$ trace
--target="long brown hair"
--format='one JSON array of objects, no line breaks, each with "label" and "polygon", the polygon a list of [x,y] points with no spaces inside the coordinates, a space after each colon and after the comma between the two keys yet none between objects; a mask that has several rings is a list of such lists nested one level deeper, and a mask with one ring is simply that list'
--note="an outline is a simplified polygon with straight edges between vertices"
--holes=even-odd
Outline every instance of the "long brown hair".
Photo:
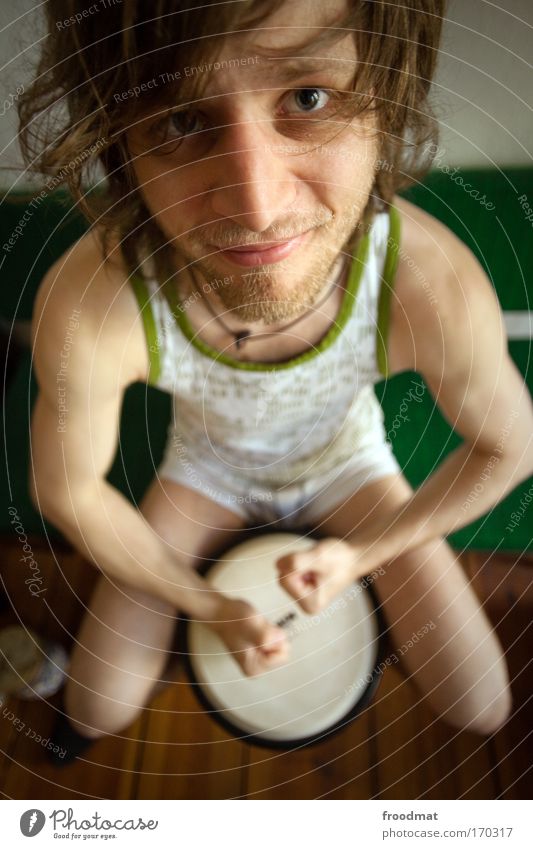
[{"label": "long brown hair", "polygon": [[[48,0],[46,7],[48,30],[34,82],[18,97],[19,137],[24,160],[30,169],[49,176],[48,185],[65,184],[88,221],[99,223],[107,256],[110,232],[118,238],[129,272],[136,270],[144,257],[153,253],[156,270],[162,280],[173,273],[172,248],[146,207],[136,182],[124,133],[149,103],[150,110],[175,106],[176,99],[199,98],[208,74],[181,75],[175,83],[148,90],[145,83],[167,69],[173,73],[178,55],[180,68],[197,68],[208,57],[212,61],[228,34],[258,25],[282,4],[284,0],[245,0],[211,3],[198,0],[121,0],[108,0],[90,12],[82,0]],[[349,28],[353,33],[358,59],[353,84],[354,95],[346,108],[351,118],[371,108],[375,113],[380,135],[380,161],[387,166],[378,168],[364,218],[368,222],[379,207],[388,204],[398,190],[421,178],[432,163],[427,151],[436,150],[437,125],[427,98],[437,59],[445,0],[405,0],[398,2],[351,0],[346,19],[323,31],[321,41],[339,39]],[[87,191],[85,187],[95,178],[97,163],[104,167],[105,187],[99,191]],[[139,96],[115,96],[139,88]]]}]

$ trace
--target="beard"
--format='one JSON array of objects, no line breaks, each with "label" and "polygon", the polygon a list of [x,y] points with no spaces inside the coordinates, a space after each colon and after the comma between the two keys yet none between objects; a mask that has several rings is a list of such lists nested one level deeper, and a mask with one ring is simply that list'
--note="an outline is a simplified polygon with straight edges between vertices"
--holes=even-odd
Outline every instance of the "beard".
[{"label": "beard", "polygon": [[[221,248],[235,244],[246,245],[257,241],[257,235],[235,225],[219,224],[204,229],[189,240],[190,249],[180,246],[179,251],[187,258],[191,272],[190,288],[195,292],[214,290],[226,310],[242,322],[260,322],[269,325],[295,318],[309,310],[323,292],[341,252],[359,224],[363,210],[357,205],[352,205],[338,217],[325,207],[307,216],[300,213],[291,223],[274,226],[261,241],[285,241],[307,230],[312,231],[307,238],[311,244],[305,242],[284,260],[265,266],[252,267],[246,272],[224,277],[224,283],[219,279],[224,273],[216,264],[216,254],[205,257],[205,246],[215,244]],[[300,268],[295,269],[295,258]]]},{"label": "beard", "polygon": [[250,323],[261,322],[267,325],[285,322],[302,314],[311,308],[318,298],[335,262],[327,263],[324,257],[318,266],[302,280],[296,281],[290,286],[290,271],[279,268],[274,272],[258,268],[240,276],[238,283],[224,286],[216,291],[225,308],[239,319]]}]

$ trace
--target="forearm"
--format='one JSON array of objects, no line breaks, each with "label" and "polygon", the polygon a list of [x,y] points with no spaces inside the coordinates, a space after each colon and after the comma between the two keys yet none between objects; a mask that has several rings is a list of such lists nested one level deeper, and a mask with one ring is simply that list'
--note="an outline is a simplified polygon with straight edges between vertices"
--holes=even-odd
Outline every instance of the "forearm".
[{"label": "forearm", "polygon": [[208,621],[216,620],[219,606],[223,596],[209,587],[193,568],[180,561],[179,552],[174,554],[159,538],[136,508],[117,490],[105,481],[98,488],[90,489],[82,496],[71,495],[74,505],[66,507],[65,499],[58,499],[58,504],[43,512],[74,546],[106,575],[151,594],[171,604],[193,618]]},{"label": "forearm", "polygon": [[439,467],[412,495],[404,504],[392,513],[381,514],[361,531],[356,532],[346,539],[355,543],[359,553],[369,565],[369,571],[401,554],[439,536],[445,536],[470,523],[485,513],[531,473],[531,461],[524,453],[524,458],[496,451],[492,454],[473,450],[471,444],[465,443],[446,458]]}]

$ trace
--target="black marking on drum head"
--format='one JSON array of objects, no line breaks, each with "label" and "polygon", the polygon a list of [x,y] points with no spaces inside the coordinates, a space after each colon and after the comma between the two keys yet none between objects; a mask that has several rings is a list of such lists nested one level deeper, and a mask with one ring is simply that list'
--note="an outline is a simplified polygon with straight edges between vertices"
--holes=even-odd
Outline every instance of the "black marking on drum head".
[{"label": "black marking on drum head", "polygon": [[279,627],[283,628],[284,627],[297,617],[297,613],[293,611],[289,611],[288,613],[275,623]]},{"label": "black marking on drum head", "polygon": [[385,657],[385,635],[387,627],[378,598],[372,586],[367,586],[363,590],[372,602],[378,625],[378,635],[375,664],[369,683],[358,700],[343,718],[330,727],[313,735],[282,740],[269,738],[245,731],[227,717],[224,710],[215,708],[196,679],[190,656],[188,640],[188,626],[190,619],[182,613],[178,622],[177,632],[186,673],[194,694],[206,713],[222,728],[241,742],[272,750],[293,751],[304,747],[316,745],[331,737],[340,733],[370,705],[376,693],[383,674],[383,661]]}]

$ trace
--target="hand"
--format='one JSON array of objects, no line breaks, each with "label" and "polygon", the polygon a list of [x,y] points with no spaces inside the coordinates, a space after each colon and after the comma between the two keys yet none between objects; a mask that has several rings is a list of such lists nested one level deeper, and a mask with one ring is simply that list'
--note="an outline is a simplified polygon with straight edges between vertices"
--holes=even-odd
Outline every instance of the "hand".
[{"label": "hand", "polygon": [[246,676],[254,676],[284,663],[289,657],[289,643],[284,631],[271,623],[250,604],[244,600],[228,598],[224,596],[217,613],[217,621],[210,624],[211,628],[218,634]]},{"label": "hand", "polygon": [[328,537],[307,550],[285,555],[277,560],[276,564],[279,574],[279,583],[298,603],[303,610],[309,613],[315,613],[321,610],[355,580],[357,554],[354,546],[335,537]]}]

